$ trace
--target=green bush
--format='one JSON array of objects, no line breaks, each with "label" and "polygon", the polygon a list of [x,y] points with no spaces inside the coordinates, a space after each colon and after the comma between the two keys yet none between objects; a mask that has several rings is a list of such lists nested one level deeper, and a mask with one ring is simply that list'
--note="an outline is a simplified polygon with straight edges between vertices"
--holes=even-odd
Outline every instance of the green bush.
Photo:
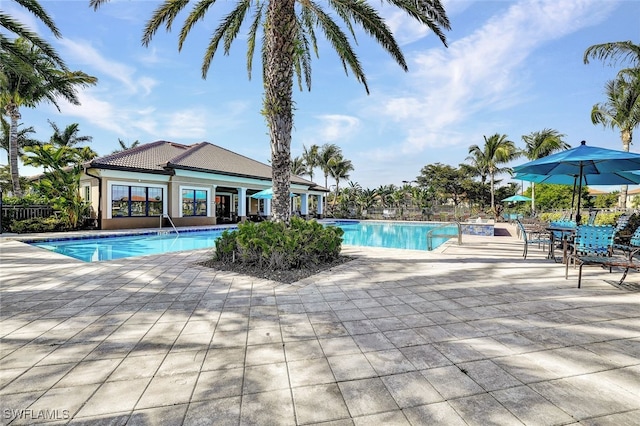
[{"label": "green bush", "polygon": [[286,270],[310,267],[335,260],[339,256],[341,249],[343,229],[332,226],[325,227],[314,220],[304,220],[293,216],[289,225],[281,222],[246,222],[239,224],[238,229],[231,231],[224,231],[221,237],[216,240],[216,250],[215,259],[219,261],[234,262],[240,262],[254,266],[278,270]]},{"label": "green bush", "polygon": [[47,218],[34,218],[22,220],[15,220],[11,222],[9,228],[11,232],[18,233],[28,233],[51,232],[68,230],[63,220],[52,216]]}]

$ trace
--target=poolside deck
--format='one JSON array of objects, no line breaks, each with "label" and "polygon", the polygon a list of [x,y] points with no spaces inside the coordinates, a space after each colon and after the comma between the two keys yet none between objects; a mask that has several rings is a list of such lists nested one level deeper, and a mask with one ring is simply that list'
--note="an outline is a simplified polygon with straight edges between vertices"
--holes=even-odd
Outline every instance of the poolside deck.
[{"label": "poolside deck", "polygon": [[[462,247],[449,243],[434,252],[346,247],[344,251],[358,259],[290,286],[194,265],[208,256],[208,249],[88,264],[0,237],[0,328],[0,423],[5,424],[31,424],[48,420],[58,424],[201,425],[279,424],[383,425],[540,425],[563,424],[598,425],[637,425],[640,418],[640,293],[632,286],[621,290],[608,282],[620,277],[595,267],[584,267],[583,288],[577,289],[576,270],[565,281],[564,267],[546,259],[544,253],[531,247],[526,261],[522,260],[522,243],[512,236],[488,237],[464,236]],[[640,275],[630,272],[629,283],[640,281]]]}]

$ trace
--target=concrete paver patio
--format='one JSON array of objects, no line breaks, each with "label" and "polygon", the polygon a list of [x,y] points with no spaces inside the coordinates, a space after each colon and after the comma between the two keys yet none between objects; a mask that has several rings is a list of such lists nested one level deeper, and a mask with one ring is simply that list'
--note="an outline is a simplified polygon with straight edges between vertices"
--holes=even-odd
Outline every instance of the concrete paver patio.
[{"label": "concrete paver patio", "polygon": [[[640,292],[617,288],[608,282],[621,276],[595,267],[585,267],[582,289],[577,289],[576,270],[565,280],[563,266],[547,259],[542,251],[531,248],[526,261],[521,258],[522,242],[513,237],[464,237],[462,246],[450,244],[435,252],[344,247],[356,260],[291,285],[196,266],[210,255],[208,249],[95,263],[83,263],[6,238],[0,240],[0,343],[0,423],[15,425],[41,423],[88,425],[303,425],[310,424],[345,425],[565,425],[640,425]],[[627,279],[633,283],[639,277],[633,273]]]}]

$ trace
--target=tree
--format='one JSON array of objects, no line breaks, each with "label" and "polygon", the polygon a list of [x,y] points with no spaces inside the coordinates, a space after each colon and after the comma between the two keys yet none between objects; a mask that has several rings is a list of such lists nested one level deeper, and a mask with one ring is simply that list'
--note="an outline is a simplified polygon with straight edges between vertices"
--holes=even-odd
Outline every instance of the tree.
[{"label": "tree", "polygon": [[472,145],[469,149],[469,153],[472,158],[476,158],[479,164],[488,171],[490,181],[491,203],[492,209],[495,209],[495,174],[507,172],[511,169],[505,168],[498,167],[502,164],[508,163],[520,155],[513,142],[508,139],[506,135],[494,134],[488,138],[483,136],[485,141],[483,149],[476,145]]},{"label": "tree", "polygon": [[[36,46],[23,39],[18,39],[14,45],[31,59],[29,63],[18,60],[13,56],[4,51],[0,52],[0,59],[14,62],[19,69],[9,68],[4,69],[1,76],[3,83],[0,87],[0,105],[4,105],[5,113],[10,119],[10,139],[9,160],[12,178],[14,195],[18,197],[23,196],[19,181],[17,137],[18,121],[21,117],[20,106],[35,107],[42,102],[50,102],[60,110],[57,102],[59,97],[75,105],[79,105],[77,94],[77,88],[96,84],[96,78],[79,71],[68,71],[60,68],[43,52]],[[31,67],[32,63],[38,63],[39,67]],[[42,73],[38,70],[46,70]]]},{"label": "tree", "polygon": [[304,161],[302,157],[296,157],[291,160],[291,174],[300,176],[304,174],[305,173],[307,169],[305,165]]},{"label": "tree", "polygon": [[[604,103],[599,103],[594,105],[591,112],[591,120],[594,125],[601,124],[612,129],[619,128],[621,136],[623,151],[629,151],[633,135],[633,129],[640,125],[640,79],[635,79],[626,74],[619,74],[617,78],[609,81],[606,85],[606,91],[607,101]],[[628,189],[628,185],[622,185],[621,187],[619,204],[622,209],[626,208],[626,201]]]},{"label": "tree", "polygon": [[331,173],[331,168],[336,161],[337,158],[342,156],[342,152],[340,147],[335,144],[325,144],[319,149],[318,162],[319,166],[323,172],[325,181],[325,188],[328,188],[328,178]]},{"label": "tree", "polygon": [[305,174],[309,176],[311,181],[313,181],[314,169],[319,166],[319,149],[318,145],[313,144],[307,150],[307,147],[303,145],[303,152],[302,157],[307,169]]},{"label": "tree", "polygon": [[86,147],[77,148],[64,145],[57,146],[49,143],[25,148],[26,155],[25,164],[44,168],[44,175],[32,184],[38,193],[51,201],[55,209],[62,212],[63,218],[71,229],[76,229],[83,216],[87,214],[89,208],[88,203],[80,196],[80,178],[82,174],[82,164],[86,159]]},{"label": "tree", "polygon": [[[557,130],[551,129],[544,129],[540,131],[533,132],[528,135],[523,135],[522,138],[525,143],[525,149],[521,152],[530,160],[534,160],[545,157],[557,151],[569,149],[571,146],[562,139],[566,136],[564,134],[560,134]],[[535,211],[535,182],[530,185],[532,189],[531,194],[531,207],[532,211]]]},{"label": "tree", "polygon": [[[252,70],[252,61],[259,32],[262,28],[262,70],[264,92],[262,113],[265,117],[270,139],[273,189],[273,220],[289,222],[290,157],[291,134],[293,126],[293,104],[292,97],[294,73],[297,77],[299,89],[304,85],[311,90],[311,55],[318,52],[316,30],[322,31],[337,54],[346,72],[350,70],[369,94],[366,77],[360,62],[352,47],[349,34],[355,39],[355,27],[360,27],[378,42],[404,70],[408,69],[403,53],[390,30],[377,10],[366,1],[335,1],[324,3],[299,0],[269,0],[262,2],[245,0],[235,2],[235,7],[225,16],[214,30],[206,50],[201,69],[203,78],[207,76],[210,65],[222,41],[224,54],[229,54],[232,43],[236,38],[248,13],[252,15],[247,38],[247,68],[250,79]],[[418,1],[390,0],[391,4],[434,32],[446,47],[446,41],[442,30],[451,28],[440,0]],[[176,19],[189,2],[183,1],[165,0],[155,11],[145,27],[142,39],[143,45],[148,46],[158,29],[163,26],[169,31]],[[203,19],[210,6],[216,3],[212,0],[204,0],[196,3],[186,17],[179,34],[178,45],[180,51],[194,24]],[[341,19],[348,32],[343,30],[323,8],[325,4],[335,11],[335,16]],[[108,0],[90,0],[90,5],[96,8]]]},{"label": "tree", "polygon": [[[339,184],[340,180],[345,180],[349,178],[349,172],[353,171],[354,169],[351,161],[343,158],[344,157],[340,156],[336,157],[330,166],[329,172],[336,183],[336,188],[335,190],[337,195],[339,191]],[[334,206],[335,204],[335,198],[334,200]]]},{"label": "tree", "polygon": [[[13,72],[20,72],[24,66],[19,62],[25,63],[39,70],[39,72],[45,72],[47,68],[42,68],[40,62],[31,62],[32,58],[23,51],[18,40],[23,39],[35,46],[55,64],[66,71],[66,66],[53,47],[38,35],[23,24],[0,10],[0,27],[6,31],[0,33],[0,51],[15,59],[16,60],[9,60],[5,59],[1,62],[0,73],[10,69]],[[31,13],[35,18],[46,26],[57,39],[62,37],[53,20],[36,0],[13,0],[17,3]],[[6,33],[13,34],[14,38],[7,37]]]},{"label": "tree", "polygon": [[[23,147],[37,145],[42,143],[30,136],[35,133],[34,127],[28,127],[26,128],[19,128],[17,132],[17,155],[20,156],[24,155]],[[9,153],[10,147],[10,132],[11,128],[9,123],[4,118],[4,116],[0,116],[0,144],[2,149]],[[22,126],[21,122],[18,127]]]},{"label": "tree", "polygon": [[[628,151],[632,140],[633,129],[638,126],[640,120],[638,111],[640,107],[638,97],[640,93],[640,44],[635,44],[629,40],[619,42],[611,42],[593,45],[586,49],[583,59],[584,63],[588,64],[590,58],[597,59],[608,63],[613,66],[620,62],[629,64],[630,67],[621,69],[616,79],[608,82],[606,86],[607,103],[594,105],[591,114],[592,124],[602,124],[606,127],[620,128],[623,150]],[[626,208],[627,186],[622,185],[619,204],[621,208]]]},{"label": "tree", "polygon": [[618,61],[625,62],[629,62],[632,67],[636,68],[640,67],[640,45],[637,45],[630,41],[624,41],[620,42],[611,42],[593,45],[586,49],[583,58],[584,64],[589,64],[589,58],[597,59],[603,61],[610,61],[611,65],[615,65]]},{"label": "tree", "polygon": [[120,148],[117,149],[111,152],[111,154],[119,153],[127,150],[132,149],[140,145],[140,144],[139,140],[135,140],[134,142],[129,145],[124,141],[118,137],[118,141]]},{"label": "tree", "polygon": [[460,197],[465,192],[462,184],[464,179],[464,172],[449,165],[445,165],[441,163],[436,163],[427,165],[421,169],[421,175],[417,180],[421,185],[430,186],[438,198],[444,202],[449,199],[453,200],[455,206],[459,205]]}]

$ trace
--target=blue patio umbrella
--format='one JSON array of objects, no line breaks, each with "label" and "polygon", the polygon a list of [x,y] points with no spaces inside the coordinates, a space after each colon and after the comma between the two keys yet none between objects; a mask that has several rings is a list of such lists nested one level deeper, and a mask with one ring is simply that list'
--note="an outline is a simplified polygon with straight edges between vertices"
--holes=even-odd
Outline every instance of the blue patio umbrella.
[{"label": "blue patio umbrella", "polygon": [[[268,188],[264,190],[263,190],[252,195],[251,196],[252,198],[259,199],[272,199],[273,195],[273,190],[272,188]],[[295,195],[296,194],[290,193],[290,197],[294,197]]]},{"label": "blue patio umbrella", "polygon": [[[640,154],[597,147],[587,146],[584,140],[578,147],[557,153],[514,167],[517,179],[538,182],[568,184],[574,184],[574,198],[576,185],[580,195],[583,185],[600,185],[629,184],[638,183],[640,179],[636,180],[634,173],[620,173],[640,170]],[[580,196],[578,199],[575,219],[578,224],[581,218],[580,213]],[[547,176],[546,180],[540,176]]]},{"label": "blue patio umbrella", "polygon": [[517,194],[503,199],[500,201],[505,202],[516,202],[529,201],[533,200],[529,197],[522,195]]}]

